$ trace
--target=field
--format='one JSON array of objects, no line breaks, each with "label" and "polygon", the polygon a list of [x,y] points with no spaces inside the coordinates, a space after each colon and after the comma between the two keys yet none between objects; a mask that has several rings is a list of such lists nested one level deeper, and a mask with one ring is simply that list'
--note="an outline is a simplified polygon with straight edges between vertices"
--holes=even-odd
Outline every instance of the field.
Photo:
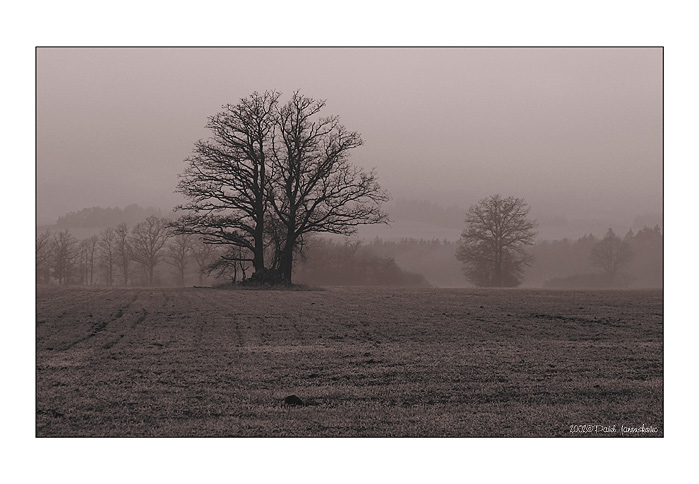
[{"label": "field", "polygon": [[[581,291],[355,288],[329,288],[293,291],[259,290],[90,288],[43,286],[37,288],[36,353],[36,436],[186,437],[191,436],[242,437],[556,437],[663,436],[663,291]],[[285,405],[284,398],[293,394],[304,402],[298,406]]]}]

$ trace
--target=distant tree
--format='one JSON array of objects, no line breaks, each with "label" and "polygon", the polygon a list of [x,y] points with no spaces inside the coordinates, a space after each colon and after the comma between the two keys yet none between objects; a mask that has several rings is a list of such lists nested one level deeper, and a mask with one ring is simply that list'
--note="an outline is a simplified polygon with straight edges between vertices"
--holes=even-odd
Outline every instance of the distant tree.
[{"label": "distant tree", "polygon": [[114,283],[115,269],[117,257],[117,238],[114,230],[112,227],[108,227],[99,234],[98,253],[98,257],[104,276],[104,281],[107,286],[112,286]]},{"label": "distant tree", "polygon": [[97,249],[99,240],[97,236],[94,235],[79,242],[78,247],[78,256],[80,276],[80,282],[86,285],[92,285],[95,281],[95,273]]},{"label": "distant tree", "polygon": [[534,243],[536,223],[527,218],[529,210],[528,206],[523,199],[511,197],[503,198],[496,194],[482,200],[477,204],[469,208],[465,221],[466,227],[462,234],[460,244],[456,254],[457,259],[462,262],[465,277],[474,284],[481,287],[514,287],[520,285],[524,268],[532,263],[532,258],[525,250]]},{"label": "distant tree", "polygon": [[632,257],[631,249],[628,241],[624,240],[617,236],[610,227],[603,239],[593,246],[591,254],[591,259],[593,264],[601,268],[610,284],[614,283],[621,269],[631,261]]},{"label": "distant tree", "polygon": [[198,281],[198,285],[203,285],[205,276],[209,271],[211,265],[219,256],[216,250],[216,246],[210,243],[207,243],[202,236],[198,236],[193,240],[192,245],[191,252],[197,267]]},{"label": "distant tree", "polygon": [[53,276],[56,278],[59,285],[64,285],[69,284],[74,273],[75,265],[78,254],[78,241],[67,229],[55,234],[53,241]]},{"label": "distant tree", "polygon": [[130,279],[131,246],[128,226],[124,223],[117,226],[114,232],[115,240],[115,265],[119,270],[123,285],[127,286]]},{"label": "distant tree", "polygon": [[268,202],[266,194],[269,182],[269,160],[273,147],[277,100],[280,94],[275,91],[267,91],[262,94],[255,92],[235,105],[228,104],[216,115],[209,117],[207,128],[213,132],[212,138],[195,143],[194,154],[187,159],[188,166],[180,177],[177,190],[190,201],[175,208],[186,213],[177,221],[177,230],[181,233],[202,234],[207,242],[235,246],[242,250],[227,252],[239,254],[242,260],[252,262],[255,272],[265,269],[264,254],[265,224]]},{"label": "distant tree", "polygon": [[644,227],[638,231],[632,239],[628,240],[633,254],[633,258],[628,267],[628,271],[632,273],[637,278],[633,285],[649,287],[663,287],[663,235],[659,226],[656,225],[654,228]]},{"label": "distant tree", "polygon": [[50,281],[51,268],[53,256],[53,250],[54,246],[52,242],[52,233],[48,230],[39,234],[38,234],[36,242],[36,275],[37,283],[48,284]]},{"label": "distant tree", "polygon": [[330,233],[348,235],[354,234],[359,224],[385,223],[388,219],[379,204],[388,200],[388,195],[379,187],[376,174],[372,171],[367,173],[348,162],[349,151],[362,145],[360,134],[346,129],[340,122],[337,116],[319,117],[326,102],[306,97],[295,91],[290,101],[279,109],[277,117],[278,133],[271,159],[271,182],[269,188],[269,197],[273,212],[283,226],[283,242],[280,253],[278,270],[283,281],[291,284],[294,251],[303,240],[304,235],[315,233]]},{"label": "distant tree", "polygon": [[189,256],[192,250],[192,240],[190,235],[186,234],[177,234],[171,238],[166,247],[167,255],[165,262],[173,266],[177,271],[177,286],[184,286],[185,278],[185,273]]},{"label": "distant tree", "polygon": [[169,237],[170,228],[168,222],[162,218],[154,216],[150,216],[144,221],[139,223],[133,228],[130,239],[131,253],[132,259],[138,263],[143,270],[147,285],[152,286],[154,283],[154,272],[155,268],[162,259],[164,247]]}]

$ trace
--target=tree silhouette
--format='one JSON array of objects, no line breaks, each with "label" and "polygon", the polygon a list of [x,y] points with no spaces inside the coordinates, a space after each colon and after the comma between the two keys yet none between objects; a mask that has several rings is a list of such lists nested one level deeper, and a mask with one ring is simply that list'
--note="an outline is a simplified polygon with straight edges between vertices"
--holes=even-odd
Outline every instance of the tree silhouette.
[{"label": "tree silhouette", "polygon": [[120,223],[114,231],[115,245],[115,264],[119,270],[124,287],[128,285],[130,274],[131,246],[128,226],[124,223]]},{"label": "tree silhouette", "polygon": [[107,286],[112,286],[114,282],[115,268],[117,255],[116,250],[116,237],[114,229],[111,227],[107,227],[99,234],[98,251],[98,257],[105,276],[105,282]]},{"label": "tree silhouette", "polygon": [[48,230],[38,235],[36,241],[36,278],[38,283],[48,284],[50,281],[51,267],[54,254],[53,234]]},{"label": "tree silhouette", "polygon": [[199,285],[203,285],[204,277],[209,271],[211,264],[216,260],[217,256],[216,246],[206,242],[202,236],[196,236],[196,237],[192,244],[191,251],[197,267],[198,281]]},{"label": "tree silhouette", "polygon": [[295,92],[289,102],[279,110],[278,120],[280,148],[275,150],[272,160],[272,181],[270,193],[270,200],[274,213],[285,228],[284,239],[279,258],[279,271],[284,281],[291,283],[294,250],[307,234],[323,232],[346,235],[354,234],[358,225],[387,222],[387,215],[380,209],[380,203],[388,200],[388,196],[379,186],[375,172],[367,173],[349,163],[348,158],[349,151],[360,146],[362,142],[359,133],[349,131],[339,123],[338,116],[318,117],[326,102],[312,99]]},{"label": "tree silhouette", "polygon": [[463,270],[467,280],[480,287],[514,287],[520,285],[524,268],[532,263],[533,259],[525,250],[534,243],[536,223],[527,219],[529,208],[523,199],[511,197],[503,198],[496,194],[480,201],[469,209],[465,221],[466,227],[462,234],[460,244],[456,254],[457,259],[463,263]]},{"label": "tree silhouette", "polygon": [[593,246],[591,254],[592,263],[603,270],[609,284],[613,284],[618,276],[620,270],[630,262],[632,258],[631,248],[628,242],[618,237],[610,227],[603,239]]},{"label": "tree silhouette", "polygon": [[78,241],[67,229],[56,234],[53,240],[53,274],[59,285],[64,285],[69,284],[74,271],[78,255]]},{"label": "tree silhouette", "polygon": [[177,286],[184,286],[185,278],[185,273],[189,256],[192,250],[192,240],[190,235],[186,234],[179,234],[172,237],[171,240],[166,247],[167,253],[166,262],[174,267],[177,271]]},{"label": "tree silhouette", "polygon": [[267,209],[268,169],[275,123],[277,100],[280,94],[275,91],[267,91],[262,94],[255,92],[235,105],[227,104],[221,112],[209,118],[207,126],[213,133],[212,138],[195,143],[194,154],[187,159],[188,163],[176,190],[189,199],[189,203],[178,206],[176,210],[187,212],[175,224],[180,233],[204,234],[206,242],[231,245],[246,250],[242,258],[252,262],[256,272],[264,268],[264,226]]},{"label": "tree silhouette", "polygon": [[130,238],[131,254],[132,259],[141,265],[148,285],[152,286],[154,282],[154,269],[162,258],[163,249],[168,239],[170,228],[168,222],[161,218],[154,216],[150,216],[144,221],[139,223],[134,227]]},{"label": "tree silhouette", "polygon": [[[360,135],[343,127],[336,116],[319,117],[325,102],[305,97],[296,91],[289,102],[281,107],[278,102],[279,92],[267,91],[262,94],[254,93],[237,104],[225,106],[223,111],[209,118],[208,128],[213,131],[212,139],[197,142],[177,188],[190,202],[175,208],[186,213],[175,222],[178,233],[202,234],[207,242],[225,244],[240,249],[226,251],[227,263],[237,256],[240,262],[253,262],[254,280],[291,282],[294,252],[302,244],[305,233],[324,232],[349,235],[355,233],[357,225],[386,222],[388,217],[380,210],[380,203],[389,198],[380,188],[374,171],[367,173],[349,163],[348,152],[362,144]],[[270,252],[272,263],[266,265],[265,252]]]}]

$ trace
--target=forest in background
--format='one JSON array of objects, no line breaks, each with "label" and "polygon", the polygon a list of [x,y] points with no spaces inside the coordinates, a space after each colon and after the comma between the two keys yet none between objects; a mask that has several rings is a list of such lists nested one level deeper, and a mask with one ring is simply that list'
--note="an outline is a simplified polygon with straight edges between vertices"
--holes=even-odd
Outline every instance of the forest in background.
[{"label": "forest in background", "polygon": [[[459,241],[442,238],[402,238],[397,240],[378,237],[367,239],[313,237],[306,240],[298,253],[294,282],[312,285],[381,285],[455,287],[470,287],[456,258]],[[37,231],[38,238],[48,231],[51,237],[56,238],[62,232],[72,236],[69,277],[65,282],[73,284],[108,284],[97,238],[107,228],[123,224],[130,230],[149,217],[167,220],[162,210],[131,205],[122,209],[94,207],[66,214],[58,219],[56,225],[39,227]],[[528,251],[534,258],[533,264],[525,270],[523,287],[566,288],[599,288],[605,285],[600,269],[592,263],[591,250],[604,236],[606,230],[576,238],[564,238],[557,240],[538,240]],[[154,267],[154,285],[212,285],[242,279],[251,275],[252,269],[243,265],[223,264],[206,271],[192,250],[178,253],[174,236],[164,244]],[[632,258],[622,269],[615,286],[632,288],[663,287],[663,233],[658,225],[619,234],[630,247]],[[391,211],[390,215],[399,220],[426,218],[443,227],[454,227],[458,214],[455,208],[441,209],[437,204],[411,202],[400,205],[400,209]],[[37,282],[42,283],[56,283],[55,268],[42,248],[41,254],[37,243]],[[132,278],[128,285],[147,285],[147,275],[134,264]],[[211,247],[211,257],[217,258],[224,254],[221,246]],[[112,284],[119,284],[119,279],[112,277]]]}]

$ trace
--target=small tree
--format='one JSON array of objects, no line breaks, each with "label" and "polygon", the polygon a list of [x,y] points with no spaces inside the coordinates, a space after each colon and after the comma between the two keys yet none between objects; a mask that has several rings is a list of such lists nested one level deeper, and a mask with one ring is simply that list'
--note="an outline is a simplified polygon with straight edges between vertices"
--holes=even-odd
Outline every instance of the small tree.
[{"label": "small tree", "polygon": [[53,275],[57,280],[59,285],[64,285],[69,284],[72,276],[74,272],[76,260],[78,256],[78,241],[67,229],[56,234],[53,240]]},{"label": "small tree", "polygon": [[95,273],[97,249],[99,240],[97,236],[94,235],[86,239],[81,240],[78,246],[78,257],[80,276],[80,283],[87,285],[93,285],[95,281]]},{"label": "small tree", "polygon": [[54,246],[52,242],[52,233],[47,230],[37,236],[36,245],[36,277],[37,283],[46,284],[50,283],[50,277]]},{"label": "small tree", "polygon": [[244,260],[241,256],[241,247],[231,246],[217,259],[207,267],[207,272],[217,278],[230,279],[234,285],[239,279],[244,282],[248,279],[246,273],[249,263]]},{"label": "small tree", "polygon": [[116,266],[119,270],[123,285],[127,286],[130,279],[131,246],[129,238],[129,231],[128,226],[124,223],[117,226],[114,232],[115,238],[115,262]]},{"label": "small tree", "polygon": [[591,254],[592,263],[602,269],[609,284],[613,284],[619,274],[620,270],[630,262],[632,258],[631,248],[628,242],[618,237],[610,227],[603,239],[593,246]]},{"label": "small tree", "polygon": [[527,219],[529,207],[523,199],[511,197],[503,198],[496,194],[480,201],[469,209],[465,220],[466,224],[456,256],[463,264],[464,274],[469,281],[480,287],[514,287],[520,285],[524,268],[532,263],[533,258],[526,253],[526,248],[534,243],[536,222]]},{"label": "small tree", "polygon": [[216,246],[206,242],[202,236],[197,236],[192,243],[191,252],[197,267],[198,283],[199,285],[203,285],[205,275],[209,273],[210,266],[211,266],[218,256]]},{"label": "small tree", "polygon": [[132,231],[130,242],[132,259],[142,267],[147,285],[152,286],[154,282],[154,272],[155,268],[162,258],[162,253],[169,236],[169,224],[164,219],[154,216],[150,216],[144,221],[136,225]]},{"label": "small tree", "polygon": [[173,266],[177,271],[177,286],[184,286],[187,263],[189,255],[192,249],[192,245],[191,236],[187,234],[179,234],[172,237],[167,246],[167,256],[164,261]]},{"label": "small tree", "polygon": [[104,280],[107,286],[112,286],[114,282],[116,260],[117,258],[117,240],[114,228],[108,227],[100,233],[98,245],[98,257],[104,276]]}]

